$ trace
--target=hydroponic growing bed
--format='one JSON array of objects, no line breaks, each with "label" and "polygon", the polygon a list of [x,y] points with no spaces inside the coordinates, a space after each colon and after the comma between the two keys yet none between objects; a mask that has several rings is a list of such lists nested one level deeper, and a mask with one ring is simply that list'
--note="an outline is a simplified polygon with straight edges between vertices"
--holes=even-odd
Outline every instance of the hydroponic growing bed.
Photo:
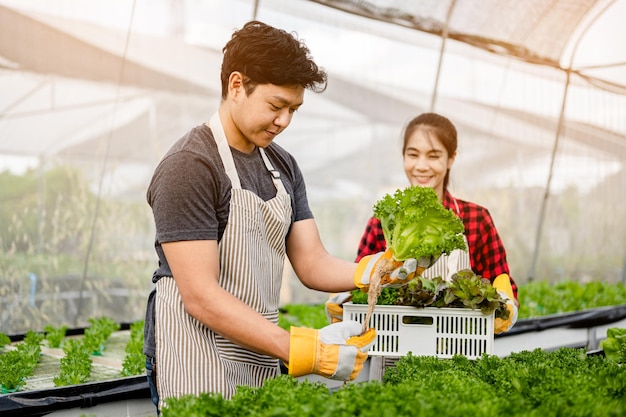
[{"label": "hydroponic growing bed", "polygon": [[[130,339],[130,324],[121,323],[119,331],[112,333],[101,355],[92,357],[93,361],[92,375],[84,383],[60,387],[55,386],[53,380],[60,370],[61,349],[50,349],[43,342],[41,357],[34,372],[16,392],[0,394],[0,413],[2,417],[25,416],[78,417],[82,415],[91,417],[148,416],[156,414],[149,397],[149,390],[143,368],[140,375],[122,376],[126,345]],[[563,293],[563,287],[539,285],[533,290],[521,287],[523,305],[539,312],[559,311],[558,300],[566,300],[572,306],[578,305],[586,308],[579,311],[554,312],[540,317],[521,318],[509,332],[495,336],[493,352],[496,357],[504,358],[525,351],[532,351],[538,348],[546,352],[557,350],[564,347],[581,349],[590,353],[598,354],[599,342],[606,337],[606,330],[611,327],[626,327],[626,304],[593,306],[593,302],[603,299],[613,301],[623,300],[623,286],[606,286],[596,283],[581,290],[578,285],[570,291],[590,298],[586,299],[575,298]],[[285,307],[281,312],[281,325],[286,328],[292,325],[320,328],[327,324],[323,305],[294,305]],[[387,369],[394,367],[400,357],[370,356],[356,383],[382,381]],[[346,387],[343,383],[310,375],[298,378],[299,382],[322,383],[327,390],[338,391]],[[86,329],[71,329],[67,331],[67,339],[80,338]],[[11,337],[13,346],[21,341],[25,335],[15,335]],[[565,287],[574,285],[569,282]],[[0,354],[7,352],[0,349]]]},{"label": "hydroponic growing bed", "polygon": [[[131,338],[131,324],[119,324],[120,330],[109,335],[101,351],[93,352],[90,356],[91,364],[89,376],[82,383],[57,385],[54,379],[61,379],[63,364],[63,358],[67,356],[62,348],[53,348],[46,346],[46,342],[42,341],[40,353],[37,364],[32,373],[23,379],[23,383],[16,389],[8,390],[4,388],[0,400],[0,413],[3,417],[18,416],[38,416],[47,415],[58,410],[79,409],[89,409],[107,403],[141,399],[150,399],[150,394],[144,370],[137,375],[126,376],[128,363],[129,342]],[[25,335],[11,336],[12,341],[11,345],[5,346],[0,353],[5,353],[16,350],[24,343]],[[85,329],[70,329],[64,340],[77,342],[84,338]],[[150,403],[140,409],[155,413]],[[81,410],[74,414],[63,414],[80,416],[87,411]],[[127,415],[118,413],[110,415],[109,417]]]}]

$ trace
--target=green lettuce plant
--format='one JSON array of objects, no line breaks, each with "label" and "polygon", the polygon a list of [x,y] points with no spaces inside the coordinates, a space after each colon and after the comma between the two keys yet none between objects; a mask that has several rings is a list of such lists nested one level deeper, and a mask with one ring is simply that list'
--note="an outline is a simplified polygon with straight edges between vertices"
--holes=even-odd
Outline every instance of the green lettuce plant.
[{"label": "green lettuce plant", "polygon": [[0,355],[0,391],[3,393],[13,392],[19,389],[24,383],[25,379],[33,373],[39,362],[41,351],[41,342],[44,336],[31,330],[27,332],[22,342],[15,345],[15,349],[5,352]]},{"label": "green lettuce plant", "polygon": [[145,372],[146,357],[143,353],[143,342],[145,321],[141,320],[133,323],[130,326],[130,337],[125,347],[125,356],[122,365],[122,370],[121,375],[126,376],[138,375]]},{"label": "green lettuce plant", "polygon": [[626,328],[620,328],[615,327],[607,329],[607,338],[601,341],[600,347],[604,350],[605,355],[608,359],[622,364],[626,363]]},{"label": "green lettuce plant", "polygon": [[[490,314],[495,312],[495,316],[504,319],[508,318],[509,312],[505,306],[506,302],[495,289],[487,279],[475,274],[470,270],[463,270],[453,274],[450,281],[445,281],[440,277],[428,278],[419,276],[410,281],[407,285],[399,288],[383,288],[376,305],[392,305],[422,307],[438,307],[479,309],[485,314]],[[355,289],[352,293],[352,303],[357,304],[367,304],[367,294]]]},{"label": "green lettuce plant", "polygon": [[448,254],[455,249],[468,250],[463,238],[464,226],[462,220],[452,211],[444,207],[439,201],[434,189],[414,186],[396,190],[394,194],[388,194],[376,202],[374,206],[374,216],[380,220],[387,246],[391,250],[394,260],[401,261],[411,258],[432,257],[436,258],[443,254]]},{"label": "green lettuce plant", "polygon": [[48,342],[48,346],[52,348],[60,348],[63,341],[66,335],[68,328],[67,326],[63,325],[57,327],[52,325],[45,325],[44,328],[45,334],[45,338]]},{"label": "green lettuce plant", "polygon": [[59,375],[53,378],[54,386],[62,386],[82,384],[90,378],[92,369],[91,348],[80,340],[72,339],[68,339],[63,344],[63,350],[65,355],[60,361],[60,371]]}]

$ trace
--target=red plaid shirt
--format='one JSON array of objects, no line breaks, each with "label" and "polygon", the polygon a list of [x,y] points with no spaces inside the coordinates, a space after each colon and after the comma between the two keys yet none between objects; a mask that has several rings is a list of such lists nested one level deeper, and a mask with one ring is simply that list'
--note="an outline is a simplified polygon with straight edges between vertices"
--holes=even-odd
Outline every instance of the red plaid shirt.
[{"label": "red plaid shirt", "polygon": [[[464,233],[468,242],[471,266],[474,273],[488,279],[492,282],[499,275],[505,273],[509,275],[514,295],[517,299],[517,287],[509,272],[505,249],[489,212],[486,208],[476,204],[454,198],[447,190],[442,201],[445,207],[452,210],[462,219],[465,229]],[[371,217],[368,222],[358,248],[357,262],[364,256],[386,250],[386,244],[380,222],[377,218]]]}]

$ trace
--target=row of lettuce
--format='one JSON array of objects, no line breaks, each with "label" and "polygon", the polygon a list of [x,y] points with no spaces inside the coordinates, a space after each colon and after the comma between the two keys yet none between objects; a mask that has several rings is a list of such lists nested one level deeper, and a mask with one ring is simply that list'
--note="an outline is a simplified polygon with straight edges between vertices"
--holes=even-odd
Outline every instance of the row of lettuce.
[{"label": "row of lettuce", "polygon": [[[93,356],[101,356],[112,333],[120,329],[120,324],[107,317],[89,318],[90,325],[80,337],[66,337],[67,326],[46,326],[43,332],[28,331],[20,342],[11,345],[11,339],[7,336],[0,333],[0,390],[2,394],[18,391],[34,373],[39,363],[43,345],[52,348],[62,348],[64,354],[60,361],[59,373],[52,378],[55,386],[77,385],[90,381],[93,367]],[[145,357],[142,352],[143,344],[143,333],[144,321],[138,321],[130,325],[129,339],[125,346],[125,355],[120,376],[140,375],[145,371]]]},{"label": "row of lettuce", "polygon": [[459,356],[444,360],[429,356],[405,356],[398,360],[394,367],[387,368],[382,380],[347,384],[336,390],[329,390],[323,383],[297,380],[285,375],[268,381],[261,387],[239,387],[237,393],[228,401],[218,394],[190,395],[168,401],[160,414],[164,417],[214,416],[258,416],[309,417],[329,416],[338,417],[359,416],[363,417],[398,416],[441,417],[463,416],[484,417],[490,416],[585,417],[614,417],[626,415],[626,367],[599,355],[590,355],[580,349],[562,348],[551,352],[541,350],[518,352],[504,358],[486,355],[474,360]]}]

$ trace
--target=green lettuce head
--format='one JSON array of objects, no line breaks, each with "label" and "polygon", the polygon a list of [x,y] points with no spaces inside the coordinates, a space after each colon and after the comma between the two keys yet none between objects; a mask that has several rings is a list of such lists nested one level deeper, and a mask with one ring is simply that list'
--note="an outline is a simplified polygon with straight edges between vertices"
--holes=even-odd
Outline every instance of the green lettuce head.
[{"label": "green lettuce head", "polygon": [[436,192],[431,188],[413,186],[403,189],[398,189],[393,195],[387,194],[374,205],[374,216],[380,220],[388,249],[390,249],[395,260],[402,261],[411,258],[430,257],[437,258],[443,254],[448,254],[455,249],[468,250],[463,238],[464,226],[462,220],[456,216],[454,212],[446,208],[439,202]]}]

